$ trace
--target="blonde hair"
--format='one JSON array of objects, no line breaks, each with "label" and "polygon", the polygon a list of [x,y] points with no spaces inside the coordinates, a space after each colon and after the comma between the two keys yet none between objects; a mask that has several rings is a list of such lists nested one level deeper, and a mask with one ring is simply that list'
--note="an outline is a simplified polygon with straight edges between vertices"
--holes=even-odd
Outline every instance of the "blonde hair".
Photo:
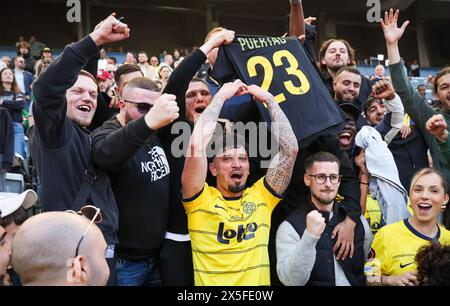
[{"label": "blonde hair", "polygon": [[417,183],[418,179],[425,175],[431,174],[435,174],[439,176],[441,180],[441,186],[442,186],[444,190],[444,194],[447,194],[447,190],[448,188],[446,179],[442,172],[433,168],[424,168],[416,172],[411,181],[409,193],[411,195],[414,185]]}]

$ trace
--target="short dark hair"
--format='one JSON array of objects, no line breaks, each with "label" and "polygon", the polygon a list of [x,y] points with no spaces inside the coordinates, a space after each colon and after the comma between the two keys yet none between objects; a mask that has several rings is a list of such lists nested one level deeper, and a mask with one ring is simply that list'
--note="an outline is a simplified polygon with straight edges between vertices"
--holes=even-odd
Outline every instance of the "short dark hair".
[{"label": "short dark hair", "polygon": [[312,167],[315,162],[335,162],[337,163],[339,168],[340,168],[340,162],[338,158],[333,154],[324,151],[320,151],[309,156],[304,163],[304,165],[305,171],[309,171]]},{"label": "short dark hair", "polygon": [[356,67],[352,66],[342,66],[336,73],[336,77],[340,75],[341,73],[346,72],[352,73],[358,75],[362,77],[362,76],[360,72]]},{"label": "short dark hair", "polygon": [[450,66],[446,67],[445,67],[438,72],[435,77],[434,83],[433,85],[434,93],[437,93],[437,85],[438,87],[437,81],[442,77],[447,74],[450,74]]},{"label": "short dark hair", "polygon": [[421,247],[415,257],[415,261],[417,264],[418,280],[420,285],[433,286],[450,286],[450,245],[443,246],[438,241],[434,241],[429,245],[425,245]]},{"label": "short dark hair", "polygon": [[244,137],[236,132],[230,133],[224,133],[219,135],[212,139],[211,148],[213,151],[213,156],[212,161],[219,154],[227,150],[234,148],[239,148],[241,147],[245,149],[248,155],[248,147]]},{"label": "short dark hair", "polygon": [[113,56],[108,56],[107,58],[112,60],[114,63],[115,64],[117,64],[117,58]]},{"label": "short dark hair", "polygon": [[21,205],[17,210],[7,216],[0,218],[0,226],[1,226],[5,228],[14,222],[16,225],[20,225],[24,223],[28,217],[28,214],[26,210]]},{"label": "short dark hair", "polygon": [[120,86],[121,80],[120,82],[120,77],[125,74],[128,74],[134,72],[139,72],[143,75],[141,70],[140,67],[134,64],[123,64],[117,69],[114,75],[115,83],[116,81],[117,86]]},{"label": "short dark hair", "polygon": [[383,104],[383,101],[381,99],[372,97],[373,96],[369,96],[366,102],[363,103],[362,108],[363,111],[366,117],[367,117],[367,113],[369,109],[372,105],[372,104],[376,102],[376,103]]}]

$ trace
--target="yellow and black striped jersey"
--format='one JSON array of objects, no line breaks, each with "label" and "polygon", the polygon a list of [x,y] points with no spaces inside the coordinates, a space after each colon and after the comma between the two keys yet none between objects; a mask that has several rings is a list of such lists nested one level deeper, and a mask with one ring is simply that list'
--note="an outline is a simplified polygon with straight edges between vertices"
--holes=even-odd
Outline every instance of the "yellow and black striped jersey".
[{"label": "yellow and black striped jersey", "polygon": [[191,199],[182,200],[188,217],[188,226],[191,239],[194,269],[195,285],[218,285],[222,286],[231,285],[235,286],[254,285],[270,285],[270,269],[268,253],[268,245],[270,229],[271,213],[281,199],[270,188],[263,177],[252,186],[244,190],[242,196],[238,198],[224,198],[218,190],[205,183],[202,191]]}]

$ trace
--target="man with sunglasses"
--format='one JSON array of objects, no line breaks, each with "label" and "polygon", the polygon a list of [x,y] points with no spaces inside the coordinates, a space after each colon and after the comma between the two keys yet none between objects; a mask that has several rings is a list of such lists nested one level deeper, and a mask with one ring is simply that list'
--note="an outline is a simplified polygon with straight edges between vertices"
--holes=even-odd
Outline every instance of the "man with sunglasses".
[{"label": "man with sunglasses", "polygon": [[167,159],[159,139],[153,132],[169,124],[178,117],[179,110],[174,95],[160,93],[156,83],[142,76],[130,80],[124,88],[119,103],[120,111],[118,115],[105,122],[102,126],[93,132],[92,137],[93,158],[96,163],[109,174],[119,210],[119,230],[118,234],[119,242],[115,249],[117,261],[116,269],[118,285],[157,285],[161,284],[158,260],[159,251],[167,226],[169,211],[170,183],[169,177],[170,171]]},{"label": "man with sunglasses", "polygon": [[284,285],[299,286],[342,286],[357,285],[361,286],[365,284],[365,277],[363,271],[365,260],[369,252],[372,239],[371,232],[363,226],[363,219],[358,220],[355,228],[353,256],[343,259],[336,256],[332,249],[336,239],[334,232],[335,226],[344,220],[347,214],[336,198],[342,177],[339,173],[340,163],[339,159],[331,153],[325,152],[317,152],[306,159],[305,164],[304,184],[310,188],[310,197],[279,226],[276,238],[277,264],[277,271],[279,279]]},{"label": "man with sunglasses", "polygon": [[109,276],[109,269],[105,257],[107,245],[101,231],[94,223],[100,222],[102,218],[99,209],[91,206],[81,208],[82,216],[65,212],[49,212],[36,215],[28,219],[17,232],[12,243],[11,250],[12,266],[19,275],[23,285],[42,286],[81,286],[85,285],[96,286],[105,286]]}]

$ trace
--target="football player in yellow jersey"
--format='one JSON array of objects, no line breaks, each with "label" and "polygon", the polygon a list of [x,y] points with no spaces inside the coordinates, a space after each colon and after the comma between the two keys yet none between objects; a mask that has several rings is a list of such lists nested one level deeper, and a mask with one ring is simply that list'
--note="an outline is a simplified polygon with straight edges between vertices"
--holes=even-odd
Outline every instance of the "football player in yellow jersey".
[{"label": "football player in yellow jersey", "polygon": [[[255,85],[247,86],[237,79],[234,83],[225,83],[197,121],[192,134],[182,176],[182,192],[183,202],[188,218],[188,225],[192,245],[195,285],[270,285],[270,269],[268,248],[271,214],[289,184],[298,150],[297,139],[287,118],[270,93]],[[216,178],[216,187],[211,187],[205,182],[208,169],[206,151],[215,130],[219,114],[224,103],[234,95],[250,94],[258,101],[266,105],[273,124],[279,128],[275,136],[280,146],[278,154],[272,159],[266,175],[250,187],[246,189],[246,183],[249,173],[249,159],[243,143],[216,142],[213,162],[209,164],[210,171]],[[237,135],[231,135],[233,139]]]},{"label": "football player in yellow jersey", "polygon": [[444,245],[450,245],[450,231],[446,230],[443,226],[438,224],[438,215],[442,208],[447,202],[449,198],[447,191],[447,184],[443,175],[437,170],[430,168],[424,168],[415,175],[412,180],[410,190],[410,200],[413,214],[410,218],[385,226],[379,230],[375,237],[372,247],[372,258],[380,265],[375,269],[371,267],[366,270],[380,270],[378,275],[371,274],[367,284],[380,285],[407,286],[413,286],[418,285],[417,272],[417,265],[414,259],[421,246],[429,244],[433,241],[438,241]]}]

